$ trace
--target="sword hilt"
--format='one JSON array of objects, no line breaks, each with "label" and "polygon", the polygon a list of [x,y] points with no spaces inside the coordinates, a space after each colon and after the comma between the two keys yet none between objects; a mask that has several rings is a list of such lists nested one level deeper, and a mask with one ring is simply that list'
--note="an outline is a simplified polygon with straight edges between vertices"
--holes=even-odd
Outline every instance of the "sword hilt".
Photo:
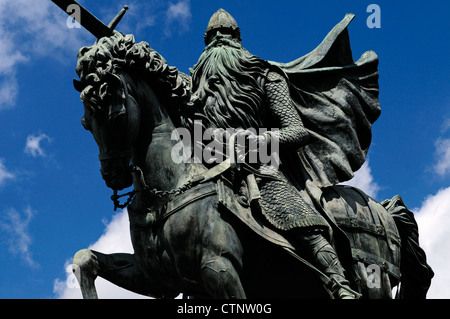
[{"label": "sword hilt", "polygon": [[125,5],[124,6],[112,21],[109,23],[108,28],[110,29],[111,33],[113,32],[115,28],[121,20],[125,14],[128,9],[128,7],[129,6]]}]

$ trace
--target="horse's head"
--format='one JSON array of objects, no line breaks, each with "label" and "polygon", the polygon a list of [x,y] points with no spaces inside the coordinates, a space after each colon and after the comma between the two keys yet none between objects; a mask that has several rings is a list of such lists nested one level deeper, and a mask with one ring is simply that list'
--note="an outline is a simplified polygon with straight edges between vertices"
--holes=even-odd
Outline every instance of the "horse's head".
[{"label": "horse's head", "polygon": [[113,60],[119,58],[120,49],[116,45],[126,37],[116,32],[113,36],[99,40],[91,47],[85,47],[79,50],[76,70],[81,80],[74,80],[74,86],[81,93],[80,97],[84,105],[84,115],[81,121],[84,128],[91,132],[99,148],[99,159],[101,163],[101,174],[108,187],[114,190],[120,190],[132,185],[132,177],[130,167],[132,148],[139,126],[139,109],[135,100],[127,88],[124,76]]},{"label": "horse's head", "polygon": [[[133,145],[138,137],[141,127],[146,129],[145,135],[152,130],[150,122],[140,127],[141,115],[151,104],[155,109],[160,107],[159,101],[163,100],[167,104],[174,105],[181,101],[189,101],[189,86],[178,74],[178,70],[173,67],[169,67],[163,57],[154,50],[145,42],[135,43],[133,35],[124,35],[118,32],[114,32],[113,36],[101,38],[92,47],[84,47],[79,50],[76,71],[80,80],[74,80],[74,86],[80,92],[85,111],[82,121],[83,126],[92,133],[99,148],[99,158],[101,162],[101,172],[107,186],[115,190],[120,190],[131,185],[132,181],[130,166],[130,161],[132,157]],[[148,121],[149,112],[145,112],[145,121]]]},{"label": "horse's head", "polygon": [[95,83],[83,86],[82,82],[74,82],[76,87],[81,91],[81,98],[84,105],[84,115],[81,121],[84,128],[91,132],[99,148],[99,159],[101,163],[101,174],[107,186],[114,190],[120,190],[125,188],[131,186],[132,182],[130,167],[130,163],[132,152],[132,146],[135,140],[139,125],[139,109],[135,100],[128,90],[123,76],[111,73],[106,73],[102,81]]}]

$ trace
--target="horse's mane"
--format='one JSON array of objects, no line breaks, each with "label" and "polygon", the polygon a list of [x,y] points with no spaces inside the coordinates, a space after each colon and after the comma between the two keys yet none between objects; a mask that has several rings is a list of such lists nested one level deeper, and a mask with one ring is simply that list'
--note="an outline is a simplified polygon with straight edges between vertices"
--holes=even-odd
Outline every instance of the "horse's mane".
[{"label": "horse's mane", "polygon": [[[81,98],[87,98],[96,100],[97,102],[105,98],[107,90],[107,76],[122,71],[134,76],[138,76],[149,83],[159,98],[165,102],[165,105],[169,104],[168,112],[172,114],[181,115],[183,106],[187,104],[190,100],[190,85],[186,76],[178,71],[176,67],[169,66],[163,57],[145,42],[136,43],[133,35],[130,34],[126,35],[115,31],[113,35],[108,37],[104,37],[96,41],[94,45],[90,47],[84,47],[79,50],[76,71],[79,77],[82,88]],[[100,108],[102,103],[95,103]]]}]

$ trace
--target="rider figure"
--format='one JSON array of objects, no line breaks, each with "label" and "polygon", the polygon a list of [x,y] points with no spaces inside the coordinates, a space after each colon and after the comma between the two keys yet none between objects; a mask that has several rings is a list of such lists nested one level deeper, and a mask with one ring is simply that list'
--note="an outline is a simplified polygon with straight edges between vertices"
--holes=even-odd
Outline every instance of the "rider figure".
[{"label": "rider figure", "polygon": [[[261,195],[260,204],[262,213],[271,224],[284,234],[311,263],[335,282],[333,289],[336,298],[351,299],[356,297],[351,290],[342,265],[335,250],[328,239],[330,225],[324,217],[314,208],[314,204],[299,192],[289,180],[283,166],[283,155],[290,150],[295,150],[307,145],[309,137],[302,124],[302,120],[291,99],[288,81],[282,71],[270,66],[269,63],[249,53],[241,44],[240,30],[234,18],[221,8],[210,19],[205,35],[206,48],[191,71],[193,100],[207,120],[207,127],[218,129],[242,129],[249,140],[269,144],[277,139],[281,161],[281,165],[278,169],[272,165],[259,163],[256,168],[262,175],[271,175],[273,179],[259,179],[258,184]],[[253,134],[249,129],[274,128],[279,128],[260,135]]]}]

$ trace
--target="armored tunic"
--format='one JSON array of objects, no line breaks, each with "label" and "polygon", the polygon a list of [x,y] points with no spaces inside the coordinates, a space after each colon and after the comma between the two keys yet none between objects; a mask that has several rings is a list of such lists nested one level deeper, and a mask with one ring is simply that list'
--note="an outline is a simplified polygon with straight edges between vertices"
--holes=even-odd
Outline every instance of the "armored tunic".
[{"label": "armored tunic", "polygon": [[[304,201],[300,195],[299,191],[294,187],[283,172],[283,163],[278,169],[274,166],[267,164],[260,164],[258,169],[261,174],[270,175],[277,179],[261,179],[258,185],[261,193],[260,205],[263,214],[272,225],[281,230],[288,230],[297,227],[327,227],[328,223],[312,206]],[[304,127],[299,114],[296,110],[291,99],[288,84],[284,76],[274,71],[269,71],[264,86],[266,94],[266,127],[278,127],[279,130],[271,132],[270,137],[278,139],[281,156],[285,152],[292,150],[297,150],[306,144],[308,140],[308,134]]]}]

